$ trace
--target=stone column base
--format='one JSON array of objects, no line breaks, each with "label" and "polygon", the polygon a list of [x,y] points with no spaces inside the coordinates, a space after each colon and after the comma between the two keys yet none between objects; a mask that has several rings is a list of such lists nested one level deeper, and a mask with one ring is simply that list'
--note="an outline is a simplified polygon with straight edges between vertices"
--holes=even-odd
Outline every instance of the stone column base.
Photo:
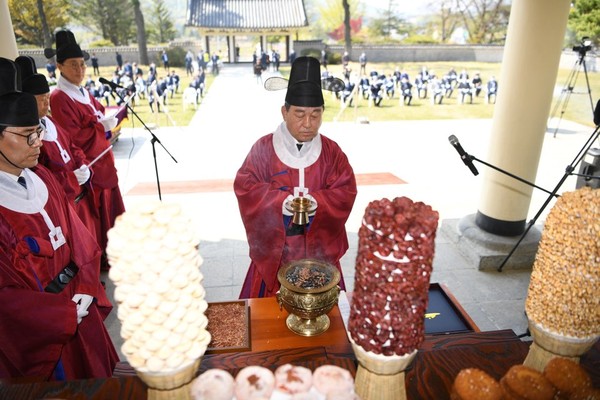
[{"label": "stone column base", "polygon": [[[481,230],[475,223],[475,214],[471,214],[459,219],[443,219],[440,232],[453,243],[469,264],[480,270],[497,270],[519,240],[522,235],[508,237],[495,235]],[[531,269],[534,261],[541,235],[541,226],[534,225],[523,239],[517,248],[505,264],[502,269]]]}]

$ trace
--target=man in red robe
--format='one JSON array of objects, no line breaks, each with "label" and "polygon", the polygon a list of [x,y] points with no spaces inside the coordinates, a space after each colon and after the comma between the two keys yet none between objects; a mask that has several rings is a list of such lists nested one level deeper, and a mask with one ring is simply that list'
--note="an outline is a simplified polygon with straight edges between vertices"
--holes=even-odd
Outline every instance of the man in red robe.
[{"label": "man in red robe", "polygon": [[[324,107],[319,60],[311,57],[299,57],[293,62],[289,83],[282,78],[271,78],[264,84],[270,91],[288,86],[285,102],[281,109],[283,121],[274,132],[259,139],[253,146],[238,172],[234,182],[234,189],[249,242],[251,263],[240,296],[244,298],[273,296],[279,288],[277,273],[280,267],[291,261],[308,258],[313,258],[332,263],[341,271],[340,260],[348,248],[345,224],[353,206],[357,191],[354,173],[345,154],[335,142],[319,133]],[[292,222],[292,213],[289,209],[290,201],[298,197],[305,197],[310,201],[309,224],[297,225]],[[326,89],[334,90],[343,88],[343,82],[339,80],[328,80]],[[345,288],[343,275],[339,286]]]},{"label": "man in red robe", "polygon": [[[69,134],[75,145],[82,149],[90,163],[100,156],[93,166],[94,173],[91,179],[100,213],[101,229],[98,239],[101,249],[105,250],[107,242],[106,232],[114,225],[115,218],[126,210],[118,184],[118,177],[114,162],[114,156],[110,150],[103,154],[111,145],[105,133],[116,127],[118,120],[114,117],[106,117],[104,107],[81,86],[85,76],[87,53],[82,51],[76,42],[73,33],[66,30],[56,32],[56,52],[52,49],[45,49],[45,55],[49,58],[56,55],[60,76],[57,81],[57,86],[50,96],[50,107],[53,118]],[[103,268],[109,268],[106,263]]]},{"label": "man in red robe", "polygon": [[50,90],[46,77],[37,73],[37,68],[32,57],[28,56],[21,56],[14,60],[21,72],[22,91],[34,95],[36,99],[38,108],[38,115],[42,124],[46,130],[43,140],[43,144],[38,162],[53,172],[58,181],[62,184],[66,195],[80,218],[95,238],[100,237],[101,225],[98,208],[90,182],[91,171],[88,167],[85,155],[81,149],[74,145],[69,135],[48,115]]},{"label": "man in red robe", "polygon": [[24,377],[48,380],[78,379],[111,376],[118,357],[103,322],[112,307],[99,280],[100,249],[65,197],[63,188],[46,168],[37,165],[45,129],[39,123],[36,100],[33,95],[17,91],[17,67],[12,61],[0,57],[0,159],[0,303],[0,378]]}]

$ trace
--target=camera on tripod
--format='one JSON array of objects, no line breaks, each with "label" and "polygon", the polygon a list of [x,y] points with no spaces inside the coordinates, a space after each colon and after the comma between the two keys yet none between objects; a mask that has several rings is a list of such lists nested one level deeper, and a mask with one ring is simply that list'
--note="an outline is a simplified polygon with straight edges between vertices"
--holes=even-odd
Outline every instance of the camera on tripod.
[{"label": "camera on tripod", "polygon": [[589,37],[583,37],[581,41],[580,45],[572,47],[573,51],[578,51],[581,55],[585,55],[586,52],[592,50],[592,45],[591,47],[592,42]]}]

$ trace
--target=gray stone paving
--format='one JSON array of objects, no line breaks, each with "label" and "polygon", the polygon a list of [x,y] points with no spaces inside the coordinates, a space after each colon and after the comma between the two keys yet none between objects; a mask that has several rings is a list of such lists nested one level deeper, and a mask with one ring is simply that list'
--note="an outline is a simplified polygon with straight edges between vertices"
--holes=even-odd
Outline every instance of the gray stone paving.
[{"label": "gray stone paving", "polygon": [[[427,203],[440,212],[440,223],[452,223],[476,212],[485,168],[481,165],[479,177],[474,177],[462,163],[447,139],[450,134],[456,134],[466,151],[483,159],[487,157],[491,120],[434,120],[357,123],[324,123],[321,132],[339,143],[348,156],[356,173],[391,173],[407,182],[403,184],[360,186],[354,208],[347,223],[350,248],[342,260],[346,284],[352,290],[358,230],[365,207],[370,200],[403,196]],[[160,182],[220,179],[232,179],[254,141],[273,130],[281,120],[280,109],[285,92],[265,92],[257,83],[249,66],[227,66],[213,84],[188,127],[172,127],[164,115],[153,121],[145,121],[177,161],[173,161],[160,146],[156,147]],[[480,271],[461,256],[451,238],[439,230],[437,237],[432,281],[446,285],[481,330],[512,329],[518,334],[525,333],[524,303],[530,274],[529,270]],[[200,251],[204,261],[202,268],[208,301],[225,301],[237,298],[249,262],[247,242],[233,190],[224,192],[210,192],[187,194],[169,193],[162,196],[163,201],[179,203],[196,225],[201,238]],[[124,130],[114,149],[121,186],[127,209],[151,198],[158,198],[157,194],[129,195],[128,191],[140,183],[156,182],[150,135],[140,128]],[[555,138],[547,133],[535,183],[551,191],[562,176],[565,169],[590,135],[592,129],[567,121],[561,121],[561,133]],[[115,344],[120,348],[119,324],[114,311],[106,322]],[[546,194],[533,192],[529,219],[534,215],[546,198]],[[575,177],[568,177],[560,192],[575,189]],[[105,276],[109,293],[113,290],[110,280]],[[549,209],[539,218],[541,224]]]}]

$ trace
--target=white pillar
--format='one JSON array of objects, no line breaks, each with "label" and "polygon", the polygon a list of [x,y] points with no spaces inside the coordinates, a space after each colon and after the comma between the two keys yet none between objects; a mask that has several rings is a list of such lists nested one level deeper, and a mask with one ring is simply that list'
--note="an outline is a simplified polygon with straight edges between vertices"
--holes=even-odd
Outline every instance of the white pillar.
[{"label": "white pillar", "polygon": [[[499,91],[493,117],[491,137],[487,161],[491,164],[510,172],[530,182],[535,182],[536,175],[553,95],[566,28],[570,4],[570,0],[513,0],[499,81]],[[486,232],[504,236],[515,236],[524,232],[533,188],[497,171],[485,168],[481,197],[476,219],[477,226]]]},{"label": "white pillar", "polygon": [[0,56],[12,60],[19,56],[17,48],[16,39],[14,34],[12,22],[9,11],[8,0],[0,0]]}]

